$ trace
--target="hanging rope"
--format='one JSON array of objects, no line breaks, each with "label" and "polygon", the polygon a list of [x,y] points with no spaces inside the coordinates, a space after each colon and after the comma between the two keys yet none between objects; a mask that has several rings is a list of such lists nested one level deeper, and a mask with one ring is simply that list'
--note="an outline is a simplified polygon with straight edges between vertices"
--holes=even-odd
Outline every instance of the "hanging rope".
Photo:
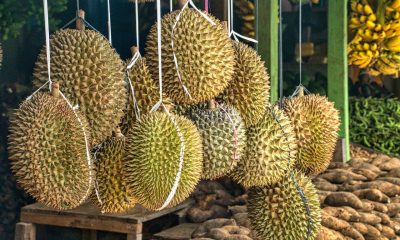
[{"label": "hanging rope", "polygon": [[107,23],[108,27],[108,39],[110,43],[111,46],[112,44],[112,36],[111,21],[111,17],[110,4],[110,0],[107,0],[107,13],[108,19]]},{"label": "hanging rope", "polygon": [[139,27],[139,21],[138,4],[138,0],[135,0],[135,22],[136,38],[136,45],[138,49],[138,52],[140,52],[140,44]]},{"label": "hanging rope", "polygon": [[[91,192],[91,188],[93,181],[94,176],[93,176],[91,156],[90,155],[90,149],[87,135],[86,134],[86,130],[79,116],[76,111],[78,109],[78,105],[74,106],[71,103],[61,91],[58,91],[64,100],[74,113],[82,129],[84,137],[86,149],[86,154],[88,166],[89,174],[89,182],[87,191],[83,197],[80,201],[81,204],[88,198]],[[51,76],[51,70],[50,65],[51,67],[50,52],[50,45],[48,13],[48,5],[47,0],[43,0],[44,12],[45,27],[46,49],[47,70],[48,74],[48,81],[31,94],[26,100],[30,100],[33,96],[35,94],[48,84],[51,90],[52,83]],[[79,7],[79,2],[77,3],[78,7]]]},{"label": "hanging rope", "polygon": [[253,43],[258,43],[258,41],[249,37],[247,37],[238,33],[235,31],[234,30],[234,24],[233,7],[233,0],[228,0],[228,28],[229,36],[234,38],[238,43],[240,38]]},{"label": "hanging rope", "polygon": [[299,85],[302,85],[302,45],[301,47],[302,43],[302,0],[300,0],[299,3]]},{"label": "hanging rope", "polygon": [[282,27],[283,23],[282,10],[282,0],[279,0],[279,96],[280,102],[283,98],[283,42],[283,31]]},{"label": "hanging rope", "polygon": [[170,12],[174,11],[173,10],[173,0],[170,0]]}]

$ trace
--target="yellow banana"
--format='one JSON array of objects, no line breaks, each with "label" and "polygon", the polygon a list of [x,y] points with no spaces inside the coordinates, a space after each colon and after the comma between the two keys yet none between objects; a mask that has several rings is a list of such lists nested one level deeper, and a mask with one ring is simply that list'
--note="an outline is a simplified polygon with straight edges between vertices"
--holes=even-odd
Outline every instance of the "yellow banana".
[{"label": "yellow banana", "polygon": [[376,26],[374,30],[374,31],[378,32],[382,31],[383,28],[381,24],[376,24]]},{"label": "yellow banana", "polygon": [[351,3],[351,10],[355,12],[357,11],[357,1],[353,0]]},{"label": "yellow banana", "polygon": [[360,17],[360,22],[363,23],[365,23],[367,20],[367,16],[363,15]]},{"label": "yellow banana", "polygon": [[370,5],[368,4],[366,5],[364,5],[363,10],[363,12],[367,15],[369,15],[373,13],[373,11]]},{"label": "yellow banana", "polygon": [[392,48],[395,47],[400,46],[400,35],[398,35],[390,38],[386,41],[386,45],[388,48]]},{"label": "yellow banana", "polygon": [[380,74],[381,73],[374,68],[370,68],[368,71],[368,74],[371,76],[379,76]]},{"label": "yellow banana", "polygon": [[387,31],[391,28],[391,24],[389,23],[387,24],[386,24],[382,26],[383,30],[383,31]]},{"label": "yellow banana", "polygon": [[358,3],[356,7],[357,8],[357,12],[361,14],[363,14],[363,9],[364,9],[362,4]]},{"label": "yellow banana", "polygon": [[396,9],[400,7],[400,0],[393,0],[390,6],[391,8]]},{"label": "yellow banana", "polygon": [[370,50],[375,51],[377,50],[377,44],[376,43],[372,43],[370,46]]},{"label": "yellow banana", "polygon": [[367,28],[371,30],[374,30],[376,26],[376,24],[374,22],[367,20],[366,23]]},{"label": "yellow banana", "polygon": [[367,51],[368,50],[370,49],[370,45],[368,43],[364,43],[362,46],[363,50]]},{"label": "yellow banana", "polygon": [[386,56],[381,56],[379,59],[383,62],[389,67],[392,68],[396,68],[398,67],[396,63],[391,60]]},{"label": "yellow banana", "polygon": [[395,11],[394,13],[393,11],[392,18],[397,20],[397,18],[398,20],[400,16],[400,12],[399,11]]}]

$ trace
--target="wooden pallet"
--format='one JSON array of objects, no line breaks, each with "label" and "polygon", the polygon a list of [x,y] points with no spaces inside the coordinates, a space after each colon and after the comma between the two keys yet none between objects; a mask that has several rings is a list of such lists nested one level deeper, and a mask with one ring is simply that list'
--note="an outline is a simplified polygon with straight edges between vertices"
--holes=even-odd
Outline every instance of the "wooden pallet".
[{"label": "wooden pallet", "polygon": [[99,209],[90,203],[87,203],[73,210],[59,211],[44,206],[38,203],[26,206],[21,209],[21,214],[20,221],[16,227],[16,231],[15,240],[36,240],[36,229],[35,224],[65,227],[78,228],[92,231],[90,239],[95,240],[96,238],[95,230],[124,233],[127,234],[127,240],[142,240],[142,235],[143,223],[177,212],[190,206],[194,203],[194,199],[189,199],[175,207],[158,211],[150,211],[138,205],[124,214],[102,214]]},{"label": "wooden pallet", "polygon": [[191,239],[191,236],[194,231],[200,226],[200,224],[192,223],[184,223],[156,234],[153,236],[157,239],[168,240],[187,240]]}]

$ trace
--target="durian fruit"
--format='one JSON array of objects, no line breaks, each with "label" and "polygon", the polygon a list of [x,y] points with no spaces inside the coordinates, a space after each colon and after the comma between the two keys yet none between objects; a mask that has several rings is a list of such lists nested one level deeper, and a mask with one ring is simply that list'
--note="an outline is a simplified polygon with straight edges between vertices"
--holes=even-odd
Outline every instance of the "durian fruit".
[{"label": "durian fruit", "polygon": [[196,125],[202,137],[203,143],[203,171],[202,178],[212,180],[228,174],[235,168],[239,160],[243,154],[246,142],[246,130],[239,114],[233,107],[222,105],[216,107],[213,101],[210,107],[211,108],[195,106],[189,109],[187,115]]},{"label": "durian fruit", "polygon": [[292,123],[296,136],[298,148],[298,154],[295,167],[308,175],[316,174],[325,170],[331,161],[337,140],[339,127],[340,123],[339,118],[339,112],[335,108],[333,103],[329,101],[326,97],[313,94],[303,96],[297,96],[291,99],[286,99],[284,102],[284,109]]},{"label": "durian fruit", "polygon": [[121,133],[119,129],[117,129],[113,136],[109,137],[94,150],[94,156],[96,171],[95,193],[92,195],[92,199],[97,206],[101,208],[102,212],[113,213],[123,212],[135,206],[135,200],[127,186],[126,182],[122,174],[123,168],[122,162],[125,144],[125,138]]},{"label": "durian fruit", "polygon": [[[13,172],[21,187],[39,202],[47,206],[62,210],[78,207],[90,195],[94,178],[93,166],[89,165],[83,129],[76,116],[65,100],[58,96],[58,91],[53,87],[53,94],[43,93],[37,93],[29,100],[22,103],[20,107],[14,114],[10,123],[10,133],[8,137],[8,150]],[[86,136],[91,137],[84,115],[80,115],[80,119],[85,127]]]},{"label": "durian fruit", "polygon": [[[179,104],[194,104],[213,99],[223,91],[232,78],[234,71],[235,60],[233,47],[226,30],[219,20],[210,15],[208,15],[217,25],[213,25],[209,22],[198,12],[192,9],[186,8],[183,11],[172,36],[172,27],[176,20],[177,15],[181,11],[175,11],[165,16],[162,21],[162,53],[163,87],[166,94],[174,101]],[[146,49],[149,68],[154,77],[158,75],[157,28],[155,24],[149,32]],[[182,83],[179,81],[178,72],[173,59],[173,52],[176,56]],[[185,92],[182,84],[186,87],[191,97]],[[174,42],[174,49],[172,49],[171,43],[172,39]]]},{"label": "durian fruit", "polygon": [[255,50],[243,43],[235,42],[236,64],[234,77],[223,94],[223,100],[229,104],[233,105],[239,112],[242,117],[246,127],[256,124],[261,120],[265,112],[265,110],[269,100],[269,76],[263,62]]},{"label": "durian fruit", "polygon": [[[51,49],[51,72],[52,80],[60,83],[63,87],[63,92],[66,96],[74,105],[78,104],[80,108],[84,113],[92,130],[93,143],[99,143],[107,137],[111,135],[112,131],[120,122],[126,104],[127,94],[124,74],[123,70],[124,66],[118,55],[105,38],[98,32],[91,30],[85,30],[65,29],[55,32],[51,37],[50,43]],[[38,58],[34,71],[34,86],[40,86],[47,81],[47,73],[46,52],[44,47]]]},{"label": "durian fruit", "polygon": [[237,166],[231,175],[234,180],[246,187],[268,185],[275,184],[283,179],[293,164],[297,153],[297,148],[295,136],[289,119],[285,116],[284,112],[276,107],[267,109],[262,119],[256,124],[247,129],[247,144],[244,156],[240,160]]},{"label": "durian fruit", "polygon": [[[137,119],[139,117],[146,114],[150,113],[151,108],[159,101],[159,87],[157,83],[153,78],[151,74],[148,69],[145,58],[139,58],[136,62],[134,66],[128,71],[129,77],[131,81],[136,101],[137,107],[139,109],[135,109],[135,105],[134,100],[132,94],[132,90],[130,86],[128,92],[128,102],[123,119],[121,125],[122,133],[125,134],[129,131],[128,130]],[[163,96],[163,104],[169,104],[172,102],[165,96]],[[140,111],[137,113],[135,111]],[[138,116],[135,115],[139,114]]]},{"label": "durian fruit", "polygon": [[184,149],[183,166],[178,187],[174,196],[168,207],[172,207],[178,204],[187,198],[194,189],[201,176],[202,170],[202,142],[201,137],[195,125],[189,120],[184,117],[178,116],[174,116],[174,120],[179,129],[180,135],[171,118],[167,113],[159,112],[156,112],[143,116],[140,121],[136,122],[128,132],[124,159],[124,176],[137,201],[145,207],[154,210],[161,208],[171,191],[177,175],[179,167],[181,147],[181,143],[180,133],[184,138]]},{"label": "durian fruit", "polygon": [[[306,207],[297,188],[292,178],[288,176],[277,183],[267,186],[259,186],[250,188],[248,194],[248,202],[247,209],[252,228],[258,239],[281,240],[295,240],[314,239],[318,233],[321,225],[321,212],[318,194],[310,179],[299,173],[295,172],[294,177],[304,194],[310,213],[310,217],[308,216]],[[307,239],[308,231],[308,225],[310,228],[310,235]]]}]

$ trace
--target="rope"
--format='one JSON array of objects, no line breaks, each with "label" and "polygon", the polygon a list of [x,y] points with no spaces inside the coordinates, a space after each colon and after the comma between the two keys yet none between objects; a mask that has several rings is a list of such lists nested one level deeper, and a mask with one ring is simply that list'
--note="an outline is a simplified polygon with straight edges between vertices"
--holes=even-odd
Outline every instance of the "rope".
[{"label": "rope", "polygon": [[302,46],[301,48],[302,40],[302,0],[300,0],[299,3],[299,83],[301,86],[302,82]]},{"label": "rope", "polygon": [[78,13],[80,9],[80,1],[78,0],[76,0],[76,5],[77,7],[76,12],[76,16],[78,16]]},{"label": "rope", "polygon": [[170,0],[170,12],[174,11],[173,10],[173,0]]},{"label": "rope", "polygon": [[282,0],[279,0],[279,95],[280,99],[283,99],[283,42],[282,44],[283,38],[283,31],[282,27],[283,23],[282,12]]},{"label": "rope", "polygon": [[134,88],[131,80],[129,70],[134,66],[137,61],[141,56],[139,52],[140,51],[137,51],[132,58],[129,64],[127,65],[126,70],[126,74],[131,91],[132,98],[133,100],[135,116],[138,119],[140,119],[140,111],[135,94]]},{"label": "rope", "polygon": [[[89,197],[93,179],[92,163],[90,155],[90,149],[87,135],[86,134],[85,128],[79,116],[76,111],[78,109],[78,105],[74,106],[71,103],[61,91],[58,91],[64,100],[74,113],[82,129],[84,137],[86,149],[86,155],[88,164],[89,174],[89,181],[88,188],[84,196],[79,202],[82,203]],[[48,76],[48,81],[31,94],[26,100],[30,100],[33,96],[35,94],[43,88],[48,84],[50,89],[52,85],[51,74],[51,70],[50,65],[51,67],[50,56],[50,45],[48,13],[48,4],[47,0],[43,0],[44,12],[45,27],[46,47],[47,68]],[[79,2],[78,5],[79,8]]]},{"label": "rope", "polygon": [[107,23],[108,27],[108,34],[110,45],[112,45],[112,36],[111,21],[111,17],[110,4],[110,0],[107,0],[107,15],[108,19]]},{"label": "rope", "polygon": [[139,24],[138,7],[138,0],[135,0],[135,22],[136,38],[136,45],[138,49],[139,52],[140,50],[140,45],[139,28]]}]

